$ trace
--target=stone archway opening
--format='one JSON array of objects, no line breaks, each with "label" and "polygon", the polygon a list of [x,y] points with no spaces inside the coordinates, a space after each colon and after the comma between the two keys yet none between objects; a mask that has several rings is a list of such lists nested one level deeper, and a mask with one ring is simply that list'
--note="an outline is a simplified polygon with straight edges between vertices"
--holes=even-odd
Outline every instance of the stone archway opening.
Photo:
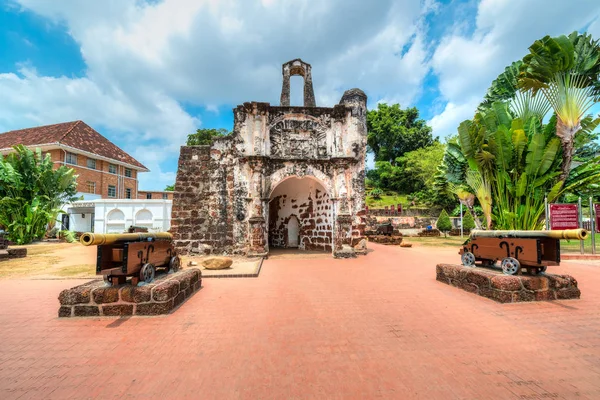
[{"label": "stone archway opening", "polygon": [[320,182],[314,178],[292,176],[279,183],[273,190],[270,196],[269,203],[268,233],[269,249],[284,248],[296,248],[300,250],[332,252],[333,234],[332,203],[328,193]]}]

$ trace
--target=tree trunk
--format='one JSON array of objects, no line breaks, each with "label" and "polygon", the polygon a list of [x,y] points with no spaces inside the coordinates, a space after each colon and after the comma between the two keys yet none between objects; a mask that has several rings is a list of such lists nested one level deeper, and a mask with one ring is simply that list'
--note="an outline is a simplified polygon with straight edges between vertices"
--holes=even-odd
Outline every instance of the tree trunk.
[{"label": "tree trunk", "polygon": [[562,171],[560,175],[559,180],[566,181],[570,173],[571,165],[573,156],[574,148],[574,136],[581,128],[580,124],[578,124],[574,127],[570,127],[563,123],[559,117],[557,119],[556,135],[559,137],[563,151],[563,159],[561,167]]}]

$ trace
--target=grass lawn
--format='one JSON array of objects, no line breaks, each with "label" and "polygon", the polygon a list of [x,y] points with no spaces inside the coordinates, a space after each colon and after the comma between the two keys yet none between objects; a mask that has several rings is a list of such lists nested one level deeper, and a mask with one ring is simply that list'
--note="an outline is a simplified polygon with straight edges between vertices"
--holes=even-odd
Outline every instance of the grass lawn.
[{"label": "grass lawn", "polygon": [[375,199],[370,196],[366,196],[366,203],[368,207],[375,208],[382,208],[386,206],[401,204],[405,207],[409,203],[406,195],[382,195],[379,199]]},{"label": "grass lawn", "polygon": [[[459,248],[462,243],[467,239],[468,235],[465,235],[464,239],[454,236],[443,237],[443,235],[439,237],[406,237],[406,241],[414,243],[422,246],[441,247],[454,247]],[[580,242],[576,240],[566,241],[568,240],[561,240],[561,253],[580,253]],[[591,254],[591,237],[588,237],[584,242],[584,248],[585,254]],[[596,238],[596,249],[599,255],[600,253],[600,234]]]},{"label": "grass lawn", "polygon": [[28,251],[27,257],[23,258],[18,258],[0,262],[0,279],[5,278],[40,278],[95,277],[96,247],[92,246],[87,247],[77,243],[42,243],[20,246],[10,246],[13,247],[26,247]]}]

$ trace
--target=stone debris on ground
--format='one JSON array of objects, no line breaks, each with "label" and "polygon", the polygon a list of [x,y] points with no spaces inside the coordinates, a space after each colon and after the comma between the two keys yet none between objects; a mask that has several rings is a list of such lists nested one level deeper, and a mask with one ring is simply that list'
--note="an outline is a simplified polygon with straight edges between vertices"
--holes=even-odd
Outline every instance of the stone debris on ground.
[{"label": "stone debris on ground", "polygon": [[202,265],[205,269],[214,270],[219,270],[226,269],[230,268],[233,263],[232,259],[228,257],[212,257],[206,259],[202,261]]}]

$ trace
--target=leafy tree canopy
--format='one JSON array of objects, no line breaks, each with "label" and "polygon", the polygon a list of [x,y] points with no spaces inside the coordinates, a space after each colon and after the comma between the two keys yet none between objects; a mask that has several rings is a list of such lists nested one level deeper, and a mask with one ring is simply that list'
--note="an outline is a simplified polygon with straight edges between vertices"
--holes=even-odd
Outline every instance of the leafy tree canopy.
[{"label": "leafy tree canopy", "polygon": [[221,128],[217,129],[213,128],[205,128],[201,129],[198,129],[195,133],[188,135],[186,144],[189,146],[198,145],[209,145],[213,143],[214,139],[228,135],[230,133],[225,129]]},{"label": "leafy tree canopy", "polygon": [[49,154],[43,157],[40,149],[33,151],[21,145],[14,147],[15,151],[0,159],[0,225],[4,226],[8,233],[9,239],[21,244],[26,244],[35,239],[40,239],[44,236],[48,224],[54,222],[63,204],[75,200],[76,186],[76,176],[73,169],[63,166],[55,170]]},{"label": "leafy tree canopy", "polygon": [[368,111],[367,116],[367,123],[368,131],[367,142],[369,150],[373,152],[375,156],[375,161],[386,161],[392,164],[396,164],[396,159],[408,152],[432,145],[434,141],[431,128],[427,126],[424,120],[419,118],[419,111],[416,107],[402,109],[398,103],[390,106],[384,103],[379,103],[377,109]]},{"label": "leafy tree canopy", "polygon": [[174,191],[174,186],[176,185],[172,184],[171,185],[167,185],[164,190],[165,191]]}]

